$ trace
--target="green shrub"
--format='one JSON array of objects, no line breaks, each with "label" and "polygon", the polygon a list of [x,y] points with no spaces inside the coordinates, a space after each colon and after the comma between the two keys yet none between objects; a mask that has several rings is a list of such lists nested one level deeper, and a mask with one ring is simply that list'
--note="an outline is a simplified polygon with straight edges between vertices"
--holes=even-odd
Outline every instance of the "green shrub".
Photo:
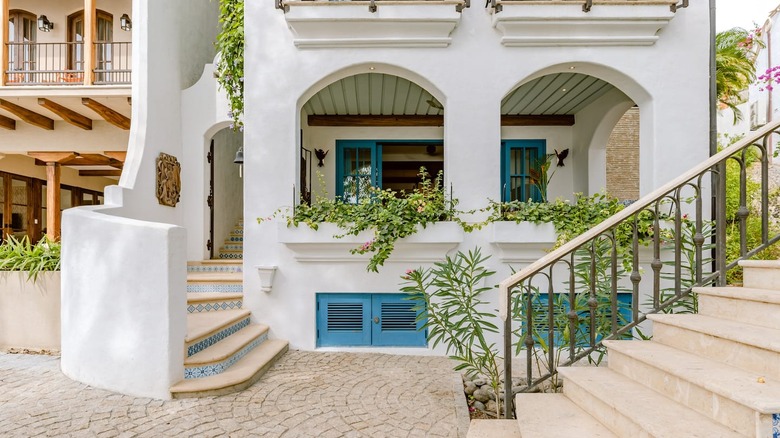
[{"label": "green shrub", "polygon": [[56,271],[60,270],[61,262],[61,244],[57,242],[53,242],[45,237],[40,241],[33,245],[27,236],[19,240],[10,235],[7,240],[0,245],[0,271],[23,271],[28,273],[28,280],[36,281],[41,272],[50,271]]}]

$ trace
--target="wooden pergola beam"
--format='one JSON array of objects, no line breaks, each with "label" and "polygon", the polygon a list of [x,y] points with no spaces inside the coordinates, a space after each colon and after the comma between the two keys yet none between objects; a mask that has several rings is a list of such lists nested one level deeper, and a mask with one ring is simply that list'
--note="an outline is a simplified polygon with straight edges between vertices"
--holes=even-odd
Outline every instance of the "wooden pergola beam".
[{"label": "wooden pergola beam", "polygon": [[87,169],[83,170],[79,170],[79,176],[92,177],[117,177],[121,176],[121,170],[107,169]]},{"label": "wooden pergola beam", "polygon": [[1,108],[15,115],[24,121],[32,125],[48,130],[54,130],[54,120],[15,104],[3,99],[0,99],[0,108]]},{"label": "wooden pergola beam", "polygon": [[93,110],[107,122],[121,129],[128,130],[130,129],[131,119],[112,109],[90,98],[82,98],[82,104]]},{"label": "wooden pergola beam", "polygon": [[126,161],[126,157],[127,153],[126,151],[105,151],[101,154],[110,158],[114,159],[123,163]]},{"label": "wooden pergola beam", "polygon": [[75,126],[85,130],[92,130],[92,120],[87,117],[80,114],[55,102],[45,98],[38,98],[38,104],[61,117],[65,121]]},{"label": "wooden pergola beam", "polygon": [[[308,126],[353,127],[420,127],[443,126],[444,122],[443,116],[437,115],[308,115]],[[574,115],[501,115],[501,126],[572,126],[575,122]]]},{"label": "wooden pergola beam", "polygon": [[575,115],[501,115],[501,126],[573,126],[575,123]]},{"label": "wooden pergola beam", "polygon": [[6,129],[11,130],[15,130],[16,128],[16,120],[13,119],[2,115],[0,115],[0,127]]},{"label": "wooden pergola beam", "polygon": [[36,165],[39,162],[44,163],[41,165],[45,165],[48,163],[58,163],[60,164],[73,158],[77,155],[73,152],[29,152],[28,156],[35,158],[37,160]]}]

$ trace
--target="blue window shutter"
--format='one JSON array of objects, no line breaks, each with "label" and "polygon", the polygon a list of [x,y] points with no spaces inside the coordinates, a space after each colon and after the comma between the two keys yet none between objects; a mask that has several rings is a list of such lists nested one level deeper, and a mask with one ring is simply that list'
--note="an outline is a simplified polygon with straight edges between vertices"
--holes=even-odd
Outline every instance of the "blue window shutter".
[{"label": "blue window shutter", "polygon": [[374,294],[372,301],[372,346],[427,346],[426,334],[424,330],[420,330],[424,323],[416,320],[421,311],[415,308],[420,306],[420,302],[405,299],[409,295],[401,294]]},{"label": "blue window shutter", "polygon": [[371,329],[370,324],[371,298],[369,294],[317,294],[317,328],[318,334],[317,345],[321,347],[330,346],[358,346],[371,345]]},{"label": "blue window shutter", "polygon": [[[530,192],[532,199],[537,202],[541,201],[542,197],[537,188],[530,183],[530,173],[531,169],[526,164],[525,160],[516,161],[513,167],[513,153],[518,154],[524,157],[528,156],[531,166],[536,167],[540,160],[546,159],[546,140],[542,139],[534,139],[532,140],[505,140],[501,142],[501,167],[500,171],[501,181],[501,199],[505,202],[516,200],[527,201],[526,193]],[[520,196],[512,192],[513,181],[519,190]]]}]

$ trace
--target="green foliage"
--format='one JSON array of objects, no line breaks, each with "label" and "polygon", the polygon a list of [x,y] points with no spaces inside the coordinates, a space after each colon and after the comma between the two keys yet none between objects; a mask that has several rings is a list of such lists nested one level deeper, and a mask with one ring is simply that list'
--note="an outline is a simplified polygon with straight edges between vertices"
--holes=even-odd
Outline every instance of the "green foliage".
[{"label": "green foliage", "polygon": [[28,280],[36,281],[41,272],[48,271],[56,271],[60,270],[61,260],[61,247],[60,243],[50,241],[45,237],[35,245],[31,244],[29,238],[25,236],[20,241],[10,235],[7,240],[0,245],[0,271],[23,271],[28,273]]},{"label": "green foliage", "polygon": [[716,55],[716,79],[717,95],[719,103],[733,110],[735,123],[741,119],[743,114],[736,107],[745,101],[745,96],[742,92],[756,79],[754,46],[760,44],[760,40],[752,37],[751,33],[741,28],[734,28],[717,34],[715,43]]},{"label": "green foliage", "polygon": [[486,339],[488,333],[498,333],[498,328],[492,321],[496,320],[495,313],[483,310],[488,303],[482,299],[482,295],[494,288],[483,285],[488,278],[496,272],[485,269],[484,264],[489,257],[482,256],[480,248],[476,248],[466,254],[458,252],[454,258],[448,256],[444,262],[436,262],[433,268],[409,270],[403,278],[405,282],[401,290],[409,294],[409,299],[424,303],[424,307],[416,309],[423,311],[418,318],[428,330],[428,341],[433,343],[434,348],[440,344],[446,345],[447,355],[459,363],[454,369],[473,377],[477,375],[487,376],[497,400],[497,417],[500,410],[500,401],[499,388],[502,371],[498,364],[499,359],[497,346]]},{"label": "green foliage", "polygon": [[341,199],[318,198],[312,205],[300,204],[291,216],[287,217],[287,226],[297,226],[303,223],[316,230],[320,222],[328,222],[336,224],[344,232],[333,237],[340,238],[347,235],[356,235],[364,231],[370,230],[374,233],[373,238],[357,248],[350,250],[354,254],[372,253],[366,270],[376,272],[392,252],[396,241],[416,233],[419,227],[425,228],[429,224],[440,221],[452,220],[456,200],[447,200],[442,185],[442,176],[441,172],[433,182],[423,167],[420,171],[421,183],[411,192],[396,192],[390,189],[368,188],[369,196],[365,196],[356,204],[345,202]]},{"label": "green foliage", "polygon": [[222,28],[217,36],[216,47],[220,55],[216,68],[218,82],[227,94],[230,103],[231,111],[227,116],[234,120],[233,128],[243,130],[244,92],[244,0],[220,0],[220,14],[219,18]]}]

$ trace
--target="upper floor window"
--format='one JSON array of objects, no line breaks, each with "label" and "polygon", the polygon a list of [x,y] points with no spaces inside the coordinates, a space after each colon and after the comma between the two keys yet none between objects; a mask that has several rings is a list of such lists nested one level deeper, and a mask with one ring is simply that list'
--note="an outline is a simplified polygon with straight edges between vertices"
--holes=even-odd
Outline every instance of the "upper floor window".
[{"label": "upper floor window", "polygon": [[[29,12],[21,10],[10,10],[9,15],[8,40],[9,44],[8,49],[8,62],[7,71],[28,71],[35,70],[36,65],[36,49],[35,45],[37,32],[37,24],[35,15]],[[15,75],[9,77],[9,81],[20,79]]]},{"label": "upper floor window", "polygon": [[543,197],[539,187],[540,169],[546,158],[546,140],[503,140],[501,151],[501,196],[504,203],[517,200],[522,201],[532,200],[536,202],[541,202]]},{"label": "upper floor window", "polygon": [[[69,49],[68,70],[83,70],[84,54],[83,42],[85,38],[84,11],[82,10],[73,14],[68,17],[68,35]],[[99,10],[95,12],[97,17],[96,26],[96,36],[95,34],[97,68],[101,69],[108,61],[110,64],[112,45],[100,43],[109,43],[113,41],[113,16],[105,11]]]}]

